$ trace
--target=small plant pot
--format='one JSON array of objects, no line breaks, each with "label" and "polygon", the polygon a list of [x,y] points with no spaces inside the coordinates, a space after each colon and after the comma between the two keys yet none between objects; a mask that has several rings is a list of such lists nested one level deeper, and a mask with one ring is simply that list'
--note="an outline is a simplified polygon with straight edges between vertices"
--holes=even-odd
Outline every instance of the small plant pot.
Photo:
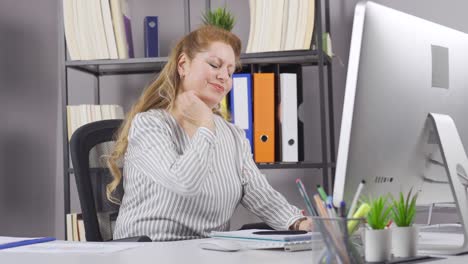
[{"label": "small plant pot", "polygon": [[395,257],[403,257],[403,258],[416,256],[417,252],[418,230],[417,226],[412,226],[408,227],[395,227],[391,229],[392,233],[392,252]]},{"label": "small plant pot", "polygon": [[391,256],[391,243],[392,239],[391,238],[392,234],[389,229],[377,230],[369,229],[365,229],[365,258],[366,262],[380,262],[389,260]]}]

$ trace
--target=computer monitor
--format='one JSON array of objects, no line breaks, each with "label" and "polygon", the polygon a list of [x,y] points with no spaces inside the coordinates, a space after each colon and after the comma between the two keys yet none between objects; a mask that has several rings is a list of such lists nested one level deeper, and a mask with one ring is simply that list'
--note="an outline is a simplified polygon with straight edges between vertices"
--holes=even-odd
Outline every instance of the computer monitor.
[{"label": "computer monitor", "polygon": [[[334,202],[336,206],[343,200],[350,204],[360,181],[367,181],[362,195],[373,197],[384,194],[398,195],[400,191],[407,192],[412,188],[419,193],[418,204],[455,201],[463,224],[468,223],[468,207],[465,186],[466,182],[467,160],[462,144],[468,145],[468,35],[458,31],[370,2],[363,2],[356,5],[350,51],[334,185]],[[457,247],[454,252],[464,250]],[[442,253],[452,253],[449,249]],[[465,232],[465,251],[467,237]]]}]

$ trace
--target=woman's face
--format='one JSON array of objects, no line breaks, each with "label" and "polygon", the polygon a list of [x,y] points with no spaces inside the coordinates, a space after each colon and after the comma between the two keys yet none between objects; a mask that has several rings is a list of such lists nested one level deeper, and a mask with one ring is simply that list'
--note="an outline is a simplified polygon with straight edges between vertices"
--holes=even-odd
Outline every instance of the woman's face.
[{"label": "woman's face", "polygon": [[182,90],[185,91],[193,90],[198,97],[209,107],[212,108],[218,104],[222,99],[232,88],[232,75],[235,69],[235,55],[231,46],[222,42],[213,42],[208,49],[196,54],[192,61],[184,54],[179,58],[178,68],[180,76],[184,76],[182,79]]}]

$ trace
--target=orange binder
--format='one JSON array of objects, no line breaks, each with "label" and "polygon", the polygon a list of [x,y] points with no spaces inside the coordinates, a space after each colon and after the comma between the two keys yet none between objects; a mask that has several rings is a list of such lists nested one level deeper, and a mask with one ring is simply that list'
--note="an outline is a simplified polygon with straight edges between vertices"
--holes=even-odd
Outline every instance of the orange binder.
[{"label": "orange binder", "polygon": [[256,73],[253,75],[254,87],[254,94],[253,98],[254,102],[254,119],[253,123],[254,133],[254,158],[256,162],[275,162],[275,102],[274,73]]}]

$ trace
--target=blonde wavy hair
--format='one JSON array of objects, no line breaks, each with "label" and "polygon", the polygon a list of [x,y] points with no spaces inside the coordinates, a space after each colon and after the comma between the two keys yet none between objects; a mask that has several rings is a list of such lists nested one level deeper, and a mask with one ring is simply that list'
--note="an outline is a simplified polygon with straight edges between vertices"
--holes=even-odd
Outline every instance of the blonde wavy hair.
[{"label": "blonde wavy hair", "polygon": [[[178,72],[177,65],[181,54],[185,54],[192,61],[196,54],[207,50],[213,42],[221,42],[231,46],[235,55],[237,68],[240,68],[240,63],[241,41],[237,36],[230,32],[214,26],[204,26],[195,30],[184,37],[180,40],[170,53],[167,64],[163,68],[159,75],[144,91],[140,97],[130,110],[117,133],[115,146],[112,153],[107,159],[107,165],[114,179],[106,187],[106,195],[109,201],[120,205],[120,200],[114,197],[113,193],[122,180],[122,174],[118,165],[127,150],[128,142],[128,134],[132,121],[136,114],[147,111],[151,109],[161,109],[170,110],[174,106],[174,102],[181,85],[181,77]],[[219,105],[212,110],[219,115]]]}]

